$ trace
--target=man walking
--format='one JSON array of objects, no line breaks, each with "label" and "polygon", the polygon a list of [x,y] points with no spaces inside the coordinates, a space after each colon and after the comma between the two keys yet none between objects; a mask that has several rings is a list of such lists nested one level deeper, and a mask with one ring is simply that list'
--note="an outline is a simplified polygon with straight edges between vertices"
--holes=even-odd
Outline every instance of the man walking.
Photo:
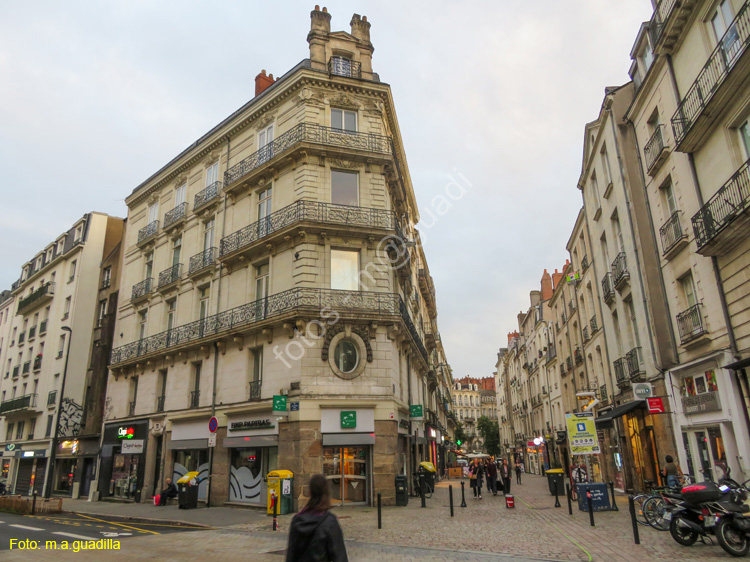
[{"label": "man walking", "polygon": [[492,491],[493,495],[496,496],[497,494],[497,482],[498,472],[495,463],[491,461],[487,463],[487,473],[488,491]]}]

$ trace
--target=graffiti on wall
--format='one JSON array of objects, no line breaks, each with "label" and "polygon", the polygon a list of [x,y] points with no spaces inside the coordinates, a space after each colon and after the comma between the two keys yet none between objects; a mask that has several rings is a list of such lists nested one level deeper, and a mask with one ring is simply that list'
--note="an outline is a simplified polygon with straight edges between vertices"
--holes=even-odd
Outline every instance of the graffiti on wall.
[{"label": "graffiti on wall", "polygon": [[69,398],[63,398],[58,427],[58,435],[63,436],[75,436],[79,434],[83,415],[83,407]]}]

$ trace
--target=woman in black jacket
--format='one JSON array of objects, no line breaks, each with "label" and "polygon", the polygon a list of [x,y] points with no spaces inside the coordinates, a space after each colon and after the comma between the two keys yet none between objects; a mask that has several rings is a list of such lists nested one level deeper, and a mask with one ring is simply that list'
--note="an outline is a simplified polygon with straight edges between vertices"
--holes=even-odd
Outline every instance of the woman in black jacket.
[{"label": "woman in black jacket", "polygon": [[346,550],[343,539],[343,533],[335,515],[329,512],[331,505],[328,484],[324,475],[315,473],[310,480],[310,498],[307,504],[292,520],[287,549],[286,562],[348,562]]},{"label": "woman in black jacket", "polygon": [[484,474],[484,469],[482,464],[475,458],[472,464],[469,469],[470,477],[470,484],[474,491],[474,497],[482,500],[481,490],[482,492],[482,482]]}]

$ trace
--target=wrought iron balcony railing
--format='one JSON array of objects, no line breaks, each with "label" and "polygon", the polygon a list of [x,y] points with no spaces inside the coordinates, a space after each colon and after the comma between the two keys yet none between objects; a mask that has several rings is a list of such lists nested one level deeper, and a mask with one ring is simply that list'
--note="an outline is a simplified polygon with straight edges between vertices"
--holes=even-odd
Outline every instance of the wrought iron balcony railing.
[{"label": "wrought iron balcony railing", "polygon": [[328,68],[329,74],[339,76],[355,78],[361,78],[361,63],[341,57],[334,57],[329,58]]},{"label": "wrought iron balcony railing", "polygon": [[391,141],[390,137],[369,133],[351,132],[310,123],[300,123],[278,137],[273,141],[233,166],[224,173],[224,187],[228,188],[237,181],[263,164],[301,142],[386,154],[391,153]]},{"label": "wrought iron balcony railing", "polygon": [[35,407],[37,394],[29,394],[3,401],[0,405],[0,414],[16,410],[31,408]]},{"label": "wrought iron balcony railing", "polygon": [[583,354],[581,350],[577,345],[574,349],[574,354],[575,364],[578,365],[582,363],[583,361]]},{"label": "wrought iron balcony railing", "polygon": [[591,317],[590,322],[591,331],[592,335],[597,332],[599,328],[597,320],[596,315],[595,315]]},{"label": "wrought iron balcony railing", "polygon": [[671,120],[676,142],[679,146],[705,109],[732,69],[745,51],[750,38],[750,3],[745,2],[709,57],[706,63],[694,82],[688,90]]},{"label": "wrought iron balcony railing", "polygon": [[568,371],[572,370],[573,366],[573,362],[571,356],[567,357],[565,363],[566,363],[566,367]]},{"label": "wrought iron balcony railing", "polygon": [[704,323],[700,302],[677,315],[677,321],[681,342],[683,345],[708,332]]},{"label": "wrought iron balcony railing", "polygon": [[162,395],[157,397],[156,406],[156,412],[164,412],[165,408],[165,395]]},{"label": "wrought iron balcony railing", "polygon": [[249,383],[249,401],[257,401],[261,400],[261,394],[262,380],[254,380]]},{"label": "wrought iron balcony railing", "polygon": [[[111,356],[111,363],[116,364],[145,355],[256,323],[286,313],[298,310],[319,311],[325,308],[337,311],[392,316],[402,315],[413,338],[421,343],[421,339],[408,316],[405,306],[399,295],[390,293],[381,293],[308,288],[301,288],[292,289],[255,301],[240,306],[113,349]],[[426,360],[427,353],[422,344],[420,351]]]},{"label": "wrought iron balcony railing", "polygon": [[609,272],[604,275],[601,282],[602,288],[602,294],[605,302],[609,302],[614,296],[614,286],[612,273]]},{"label": "wrought iron balcony railing", "polygon": [[36,304],[43,300],[45,297],[54,295],[55,289],[55,282],[47,282],[29,295],[19,301],[17,313],[22,315],[24,311],[32,308]]},{"label": "wrought iron balcony railing", "polygon": [[631,380],[644,372],[642,366],[643,361],[640,346],[632,349],[627,353],[625,357],[627,365],[629,375]]},{"label": "wrought iron balcony railing", "polygon": [[153,278],[149,277],[133,286],[132,291],[131,300],[136,300],[145,296],[152,292],[153,284]]},{"label": "wrought iron balcony railing", "polygon": [[747,160],[739,169],[692,218],[692,224],[697,245],[699,250],[709,242],[726,227],[750,205],[750,160]]},{"label": "wrought iron balcony railing", "polygon": [[659,0],[656,4],[656,8],[649,26],[649,33],[652,47],[656,45],[661,37],[664,27],[670,16],[676,0]]},{"label": "wrought iron balcony railing", "polygon": [[163,227],[166,229],[173,225],[182,219],[186,218],[187,212],[187,202],[183,202],[172,209],[165,214]]},{"label": "wrought iron balcony railing", "polygon": [[202,252],[191,257],[189,264],[189,275],[192,275],[214,265],[218,254],[218,249],[215,247],[210,247]]},{"label": "wrought iron balcony railing", "polygon": [[47,406],[52,406],[56,404],[57,402],[57,391],[55,390],[48,393]]},{"label": "wrought iron balcony railing", "polygon": [[22,366],[22,374],[26,374],[29,373],[31,365],[31,360],[24,362]]},{"label": "wrought iron balcony railing", "polygon": [[158,287],[160,289],[178,281],[181,275],[181,270],[182,264],[176,264],[171,267],[163,271],[159,274],[158,283]]},{"label": "wrought iron balcony railing", "polygon": [[680,211],[675,211],[660,229],[661,240],[662,242],[663,254],[667,254],[672,249],[682,240],[687,238],[682,229],[680,218]]},{"label": "wrought iron balcony railing", "polygon": [[615,375],[616,383],[618,387],[622,388],[630,385],[630,380],[626,374],[626,358],[617,358],[613,363]]},{"label": "wrought iron balcony railing", "polygon": [[42,354],[38,354],[34,359],[33,364],[33,371],[37,371],[41,369],[42,361]]},{"label": "wrought iron balcony railing", "polygon": [[658,125],[653,134],[644,146],[644,156],[648,171],[650,171],[659,160],[660,156],[665,148],[663,133],[664,125]]},{"label": "wrought iron balcony railing", "polygon": [[139,230],[137,243],[141,244],[151,239],[157,234],[159,226],[159,221],[155,220]]},{"label": "wrought iron balcony railing", "polygon": [[582,257],[581,265],[582,271],[583,271],[587,270],[590,264],[589,263],[587,255],[584,255],[583,259]]},{"label": "wrought iron balcony railing", "polygon": [[399,230],[395,213],[389,210],[299,200],[279,210],[222,239],[220,245],[220,257],[225,256],[243,248],[279,230],[296,223],[305,221],[332,224],[344,225],[350,227],[363,227],[390,230]]},{"label": "wrought iron balcony railing", "polygon": [[217,199],[218,199],[222,185],[222,181],[216,181],[195,195],[193,211],[196,211],[205,205]]},{"label": "wrought iron balcony railing", "polygon": [[617,287],[624,281],[629,278],[629,273],[628,271],[625,252],[620,252],[612,263],[611,268],[613,278],[614,286]]},{"label": "wrought iron balcony railing", "polygon": [[200,390],[195,390],[190,392],[189,407],[192,408],[197,408],[199,407],[200,399]]},{"label": "wrought iron balcony railing", "polygon": [[590,339],[589,327],[588,326],[584,326],[582,332],[583,330],[583,338],[584,342],[588,342]]}]

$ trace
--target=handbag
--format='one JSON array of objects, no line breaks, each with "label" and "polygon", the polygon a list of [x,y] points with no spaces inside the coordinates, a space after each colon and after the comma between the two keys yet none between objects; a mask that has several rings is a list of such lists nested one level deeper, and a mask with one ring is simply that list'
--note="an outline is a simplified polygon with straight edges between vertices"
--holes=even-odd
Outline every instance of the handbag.
[{"label": "handbag", "polygon": [[159,506],[161,496],[160,494],[156,494],[153,498],[155,507],[156,506]]}]

